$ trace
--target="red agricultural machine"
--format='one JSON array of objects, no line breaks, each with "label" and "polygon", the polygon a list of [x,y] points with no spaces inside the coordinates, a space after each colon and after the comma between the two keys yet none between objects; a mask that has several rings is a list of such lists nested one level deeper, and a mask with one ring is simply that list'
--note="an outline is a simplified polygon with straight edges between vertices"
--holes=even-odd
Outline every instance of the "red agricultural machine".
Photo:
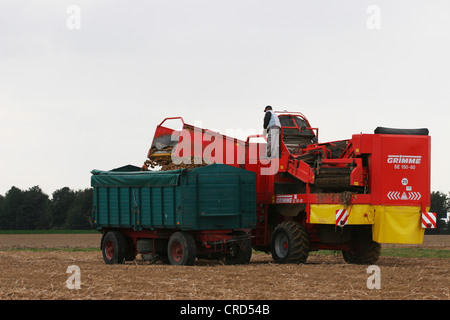
[{"label": "red agricultural machine", "polygon": [[[261,135],[248,136],[246,142],[187,124],[181,117],[169,118],[158,124],[144,169],[150,164],[186,166],[221,163],[255,172],[257,176],[257,226],[252,232],[252,245],[255,250],[270,252],[275,262],[284,263],[304,263],[310,251],[320,250],[341,250],[345,260],[350,263],[373,264],[380,255],[380,243],[403,243],[422,244],[425,228],[435,228],[435,215],[429,212],[430,202],[430,137],[427,129],[395,129],[379,127],[371,134],[354,134],[351,139],[322,143],[318,143],[318,129],[312,127],[304,115],[297,112],[276,112],[281,123],[279,156],[271,159],[265,158],[266,143],[254,140],[265,137]],[[165,125],[167,120],[181,121],[181,130],[172,129]]]}]

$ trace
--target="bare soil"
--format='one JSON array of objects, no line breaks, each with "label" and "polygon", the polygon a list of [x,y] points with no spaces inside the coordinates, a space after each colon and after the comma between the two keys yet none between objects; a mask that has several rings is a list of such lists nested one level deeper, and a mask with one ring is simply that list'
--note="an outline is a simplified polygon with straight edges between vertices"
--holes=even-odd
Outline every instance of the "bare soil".
[{"label": "bare soil", "polygon": [[100,248],[101,234],[99,233],[92,234],[0,234],[0,250],[15,249],[71,249]]},{"label": "bare soil", "polygon": [[[182,267],[146,262],[140,259],[121,265],[105,265],[100,251],[46,251],[12,250],[22,248],[28,249],[35,248],[98,248],[101,236],[97,234],[87,235],[79,235],[0,235],[0,299],[26,300],[31,299],[83,299],[108,300],[112,299],[135,300],[147,299],[158,300],[182,299],[195,300],[302,300],[306,299],[333,300],[413,300],[450,300],[450,259],[438,258],[407,258],[382,256],[377,263],[381,272],[381,289],[367,289],[367,280],[371,274],[367,272],[367,266],[346,264],[340,254],[326,256],[314,254],[310,255],[306,264],[296,265],[290,264],[284,265],[274,264],[270,255],[259,253],[253,254],[251,263],[243,266],[227,266],[218,261],[198,260],[195,266]],[[424,243],[421,247],[450,250],[450,236],[426,236]],[[81,289],[68,289],[66,281],[70,276],[66,269],[72,265],[77,265],[81,272]]]}]

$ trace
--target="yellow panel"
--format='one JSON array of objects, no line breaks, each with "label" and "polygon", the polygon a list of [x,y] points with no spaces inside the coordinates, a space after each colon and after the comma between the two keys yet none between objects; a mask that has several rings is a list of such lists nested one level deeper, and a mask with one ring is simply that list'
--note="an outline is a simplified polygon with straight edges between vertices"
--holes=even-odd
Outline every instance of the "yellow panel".
[{"label": "yellow panel", "polygon": [[373,207],[370,205],[354,205],[349,208],[349,213],[348,224],[360,225],[369,224],[373,224],[374,222],[374,214]]},{"label": "yellow panel", "polygon": [[374,206],[375,218],[375,222],[372,229],[373,233],[373,240],[380,243],[419,244],[423,243],[424,231],[425,231],[421,226],[421,211],[420,207],[390,206]]},{"label": "yellow panel", "polygon": [[[310,218],[310,223],[323,224],[336,224],[336,211],[341,209],[345,209],[343,205],[335,204],[320,204],[318,205],[311,205]],[[348,213],[348,225],[355,225],[374,224],[374,213],[373,209],[371,205],[354,205],[347,207]]]},{"label": "yellow panel", "polygon": [[344,208],[344,206],[342,205],[338,205],[324,204],[322,205],[311,205],[310,216],[310,223],[323,224],[336,224],[336,211]]},{"label": "yellow panel", "polygon": [[[421,209],[419,206],[415,207],[399,206],[382,206],[360,205],[353,205],[346,208],[349,212],[348,221],[348,225],[357,225],[372,224],[373,240],[380,243],[417,244],[422,244],[425,230],[421,226]],[[336,224],[336,210],[344,209],[344,205],[334,204],[318,204],[316,205],[311,205],[310,216],[309,222],[315,224]]]}]

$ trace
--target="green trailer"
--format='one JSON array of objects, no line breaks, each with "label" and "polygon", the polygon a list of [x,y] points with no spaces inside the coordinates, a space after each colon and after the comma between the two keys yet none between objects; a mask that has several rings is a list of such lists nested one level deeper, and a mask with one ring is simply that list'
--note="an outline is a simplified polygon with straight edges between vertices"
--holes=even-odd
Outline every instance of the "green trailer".
[{"label": "green trailer", "polygon": [[177,265],[192,265],[197,258],[224,259],[226,263],[233,264],[247,263],[251,256],[251,230],[256,227],[256,173],[222,164],[213,164],[188,170],[184,169],[169,171],[150,171],[118,170],[106,171],[92,170],[91,184],[94,189],[93,216],[94,227],[103,233],[101,244],[104,259],[107,264],[120,263],[133,259],[140,253],[145,260],[157,259]]}]

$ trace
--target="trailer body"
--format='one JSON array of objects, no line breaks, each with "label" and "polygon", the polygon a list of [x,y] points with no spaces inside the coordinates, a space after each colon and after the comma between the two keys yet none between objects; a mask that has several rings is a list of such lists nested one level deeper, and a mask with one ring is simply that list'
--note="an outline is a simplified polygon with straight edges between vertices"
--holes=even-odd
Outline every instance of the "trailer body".
[{"label": "trailer body", "polygon": [[[178,258],[182,258],[182,252],[187,250],[194,251],[193,257],[212,257],[227,256],[229,261],[235,261],[239,250],[245,250],[245,258],[239,257],[239,263],[250,259],[247,246],[250,242],[249,231],[256,227],[256,173],[220,164],[214,164],[189,170],[125,172],[92,170],[91,184],[94,189],[93,218],[94,227],[105,235],[109,233],[113,240],[102,240],[105,262],[117,262],[135,256],[136,253],[158,255],[163,258],[167,258],[176,265],[177,249],[178,244]],[[127,242],[125,254],[114,254],[120,241]],[[175,233],[180,238],[172,248],[168,246],[171,238]],[[181,248],[182,241],[191,243],[185,248]],[[191,258],[189,262],[180,264],[192,264]],[[195,245],[195,250],[188,247]],[[106,252],[109,246],[110,253]]]}]

